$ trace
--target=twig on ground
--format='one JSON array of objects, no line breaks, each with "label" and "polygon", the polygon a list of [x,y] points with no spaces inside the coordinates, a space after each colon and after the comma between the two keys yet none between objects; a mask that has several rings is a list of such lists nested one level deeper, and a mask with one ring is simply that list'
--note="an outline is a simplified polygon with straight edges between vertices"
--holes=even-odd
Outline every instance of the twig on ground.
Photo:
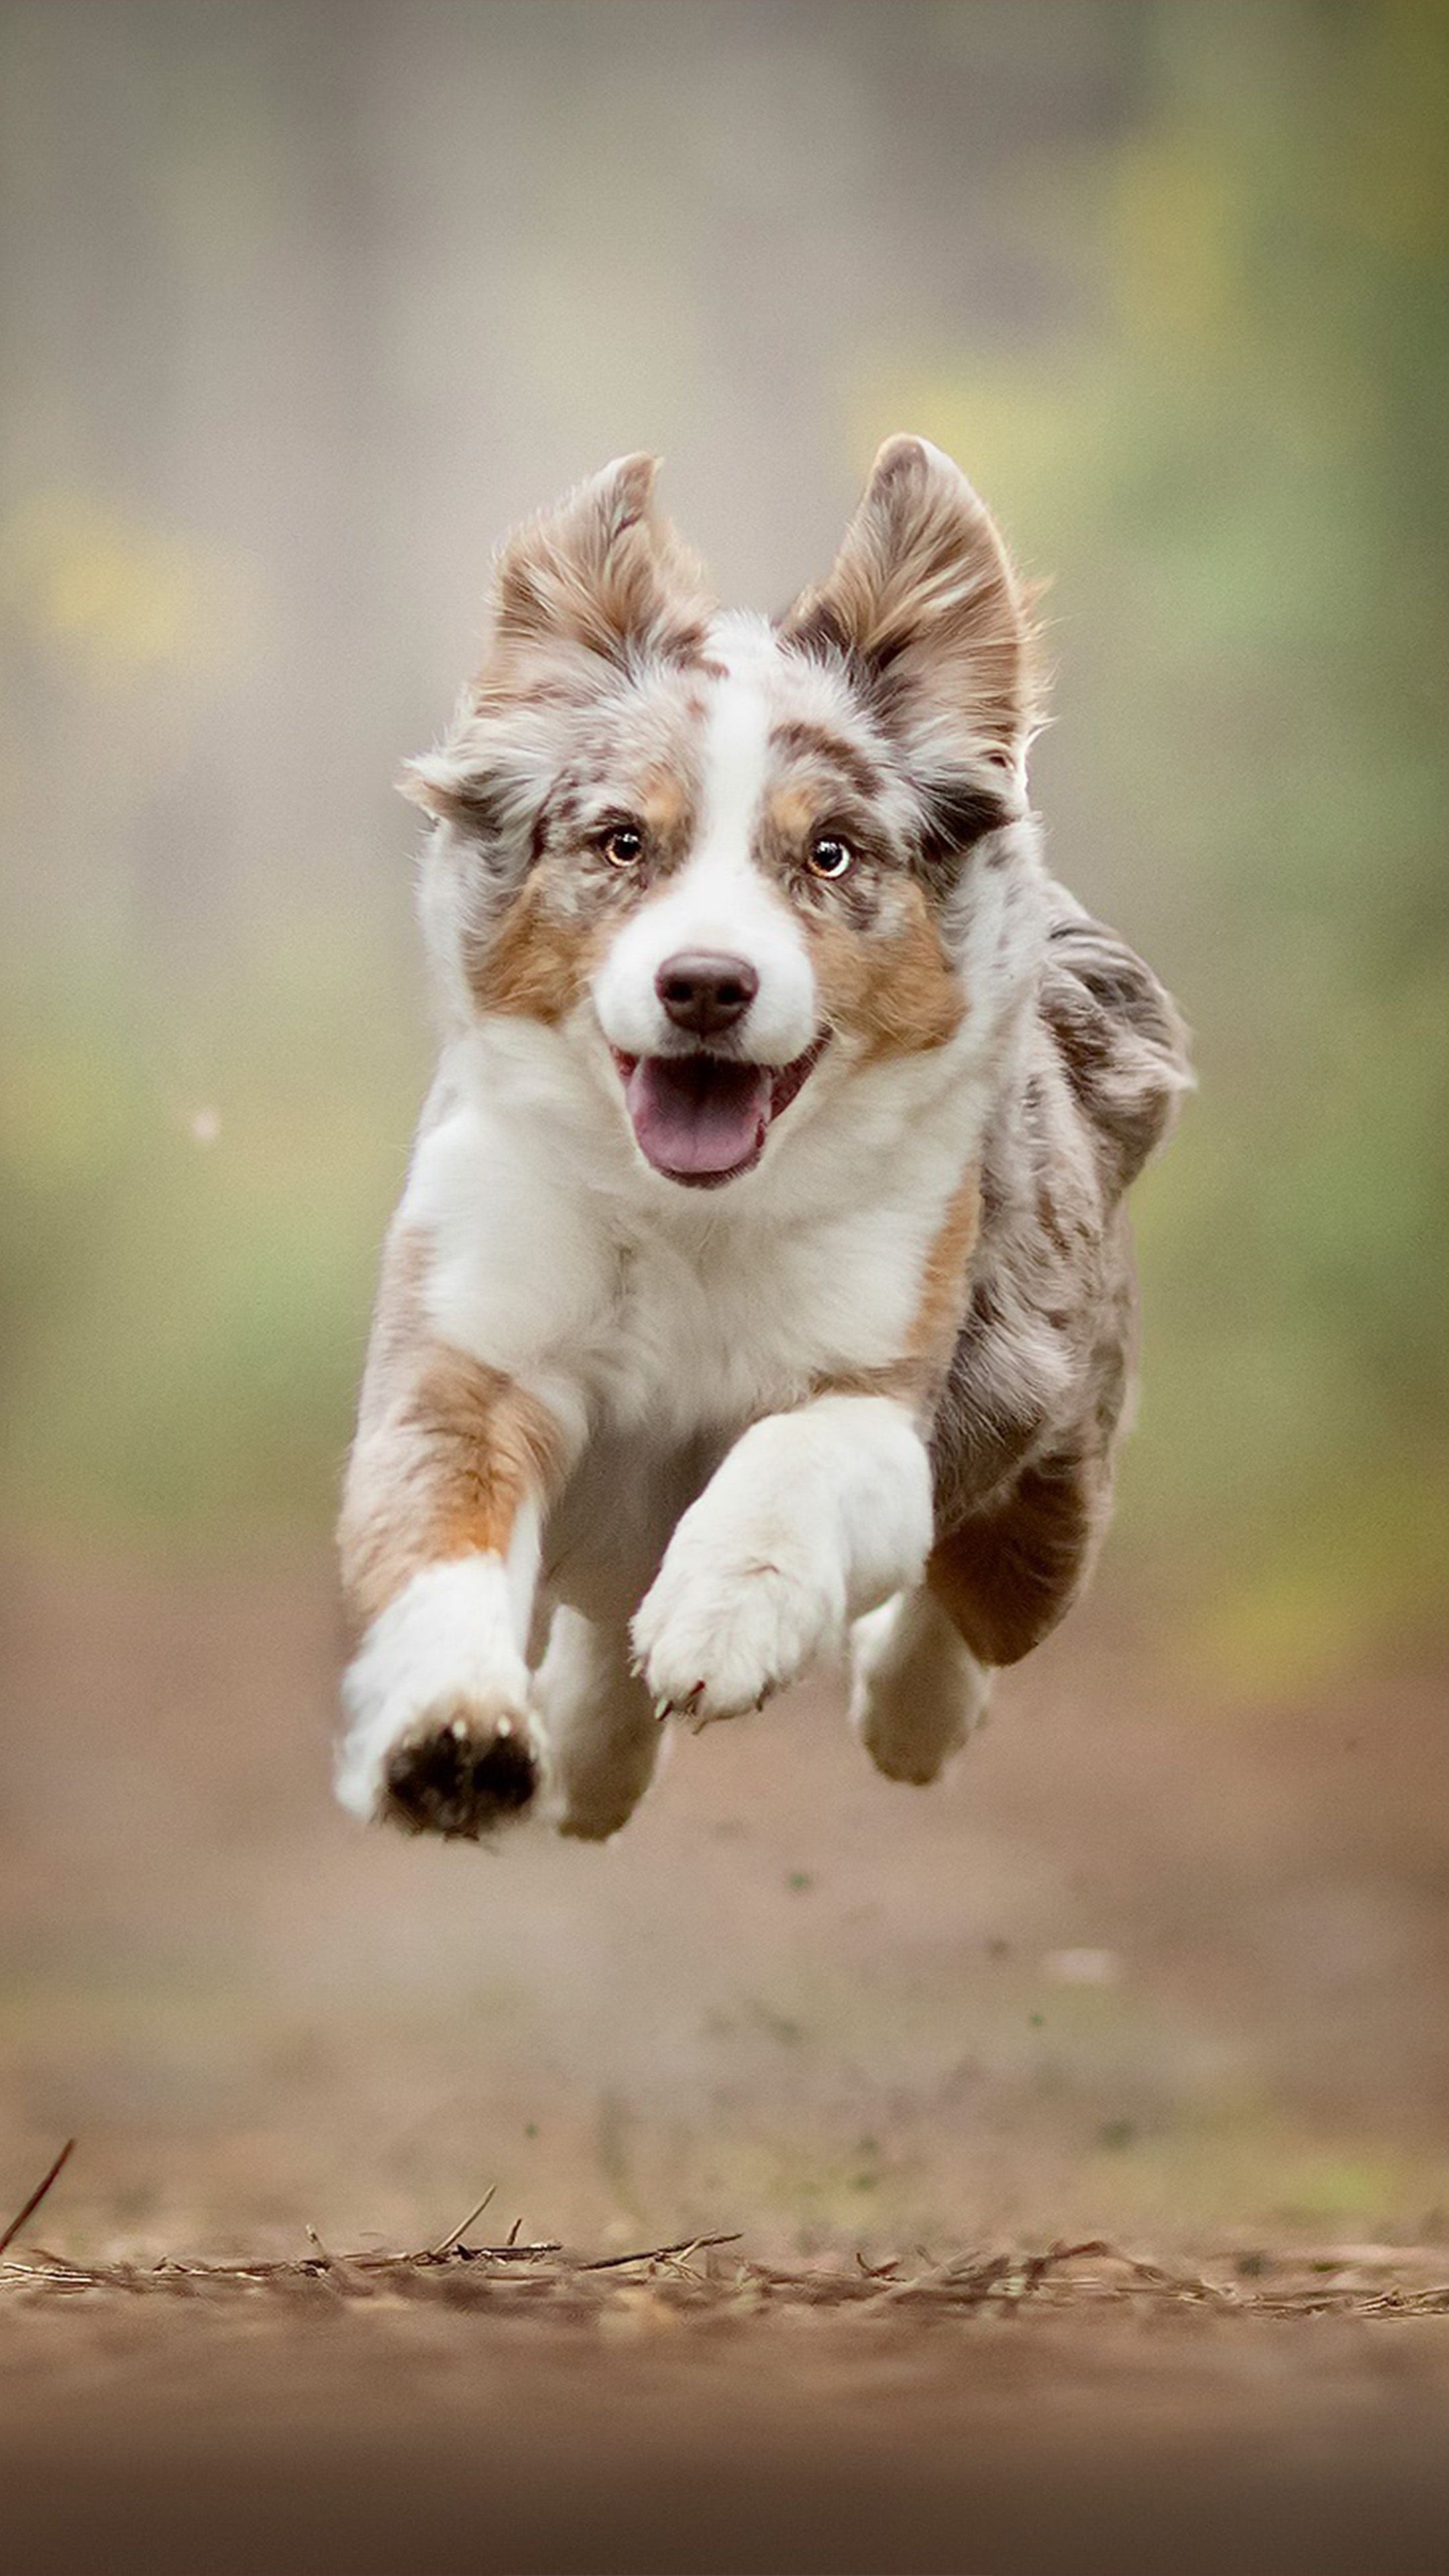
[{"label": "twig on ground", "polygon": [[684,2260],[692,2253],[716,2246],[741,2242],[741,2233],[737,2232],[701,2235],[677,2243],[591,2261],[576,2267],[583,2273],[594,2273],[621,2268],[640,2263],[670,2260]]},{"label": "twig on ground", "polygon": [[45,2199],[69,2160],[77,2143],[74,2137],[65,2142],[46,2173],[0,2236],[0,2256],[4,2253]]},{"label": "twig on ground", "polygon": [[445,2255],[455,2247],[475,2221],[490,2204],[496,2193],[496,2182],[490,2185],[480,2200],[459,2225],[428,2250],[435,2256]]}]

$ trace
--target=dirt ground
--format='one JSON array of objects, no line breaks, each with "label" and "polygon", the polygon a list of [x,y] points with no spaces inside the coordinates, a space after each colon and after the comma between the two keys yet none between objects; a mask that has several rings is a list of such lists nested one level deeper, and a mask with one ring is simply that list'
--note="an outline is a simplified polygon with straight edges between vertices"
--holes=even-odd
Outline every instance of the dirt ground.
[{"label": "dirt ground", "polygon": [[[0,2461],[7,2524],[25,2569],[1201,2569],[1434,2570],[1449,2566],[1449,1860],[1442,1669],[1428,1653],[1308,1706],[1220,1705],[1102,1623],[1083,1619],[1003,1689],[993,1722],[946,1786],[922,1795],[874,1779],[824,1685],[743,1725],[680,1740],[650,1806],[602,1853],[521,1836],[496,1856],[363,1836],[331,1808],[325,1781],[335,1647],[326,1561],[202,1570],[59,1562],[37,1547],[6,1561],[0,1663],[0,2225],[69,2135],[77,2151],[0,2276]],[[465,2245],[561,2243],[560,2254],[384,2266],[379,2251],[438,2245],[493,2187]],[[1098,2253],[1032,2271],[1030,2253],[1086,2237],[1151,2258],[1166,2279]],[[736,2241],[646,2265],[616,2257],[715,2233]]]}]

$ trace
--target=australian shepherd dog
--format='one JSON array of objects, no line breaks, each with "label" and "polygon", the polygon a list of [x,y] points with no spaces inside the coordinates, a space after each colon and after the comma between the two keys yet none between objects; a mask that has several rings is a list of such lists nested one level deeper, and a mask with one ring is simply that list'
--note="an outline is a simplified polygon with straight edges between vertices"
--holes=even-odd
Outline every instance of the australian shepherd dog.
[{"label": "australian shepherd dog", "polygon": [[340,1529],[354,1637],[338,1793],[356,1816],[475,1839],[532,1810],[574,1837],[612,1835],[644,1794],[670,1717],[701,1724],[756,1710],[824,1656],[849,1655],[852,1721],[872,1761],[893,1781],[930,1782],[981,1715],[993,1672],[1039,1644],[1081,1590],[1103,1530],[1132,1367],[1135,1291],[1123,1193],[1163,1135],[1188,1076],[1178,1015],[1150,969],[1046,874],[1025,780],[1036,709],[1029,596],[986,509],[950,459],[912,436],[883,448],[831,573],[776,621],[716,610],[697,565],[653,510],[654,460],[626,457],[510,538],[497,558],[483,663],[441,747],[411,765],[406,788],[429,819],[420,904],[442,1018],[442,1056],[388,1243]]}]

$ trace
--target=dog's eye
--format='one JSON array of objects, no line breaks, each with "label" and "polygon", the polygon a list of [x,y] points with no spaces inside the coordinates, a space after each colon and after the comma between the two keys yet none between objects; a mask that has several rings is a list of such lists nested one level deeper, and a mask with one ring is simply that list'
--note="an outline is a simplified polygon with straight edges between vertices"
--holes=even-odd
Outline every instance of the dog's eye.
[{"label": "dog's eye", "polygon": [[599,845],[608,863],[618,869],[629,869],[637,864],[643,853],[643,837],[640,831],[630,825],[611,826],[601,837]]},{"label": "dog's eye", "polygon": [[851,868],[854,854],[849,844],[838,836],[822,836],[813,842],[808,857],[808,863],[812,873],[821,878],[831,880],[842,878]]}]

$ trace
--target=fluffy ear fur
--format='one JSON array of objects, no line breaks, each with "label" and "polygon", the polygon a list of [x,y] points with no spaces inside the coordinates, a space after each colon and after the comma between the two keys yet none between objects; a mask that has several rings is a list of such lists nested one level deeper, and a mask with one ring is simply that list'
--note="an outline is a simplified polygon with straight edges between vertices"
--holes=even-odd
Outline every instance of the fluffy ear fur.
[{"label": "fluffy ear fur", "polygon": [[[498,774],[517,769],[519,755],[531,770],[526,738],[541,707],[586,699],[608,678],[650,659],[679,661],[700,653],[710,604],[701,569],[652,507],[658,459],[640,453],[617,460],[508,537],[496,558],[483,663],[444,747],[407,765],[401,791],[431,815],[485,837],[499,828],[498,802],[517,808],[517,784]],[[513,731],[510,743],[494,742],[489,717],[506,708]]]},{"label": "fluffy ear fur", "polygon": [[783,621],[782,635],[807,649],[843,655],[892,730],[903,735],[926,769],[973,760],[1017,774],[1036,716],[1031,659],[1030,601],[989,512],[951,459],[919,437],[896,436],[882,447],[830,575],[800,597]]},{"label": "fluffy ear fur", "polygon": [[507,539],[496,564],[492,636],[480,687],[504,678],[513,656],[576,650],[621,665],[642,654],[673,660],[698,652],[709,605],[701,569],[652,507],[658,459],[640,453],[616,461]]}]

